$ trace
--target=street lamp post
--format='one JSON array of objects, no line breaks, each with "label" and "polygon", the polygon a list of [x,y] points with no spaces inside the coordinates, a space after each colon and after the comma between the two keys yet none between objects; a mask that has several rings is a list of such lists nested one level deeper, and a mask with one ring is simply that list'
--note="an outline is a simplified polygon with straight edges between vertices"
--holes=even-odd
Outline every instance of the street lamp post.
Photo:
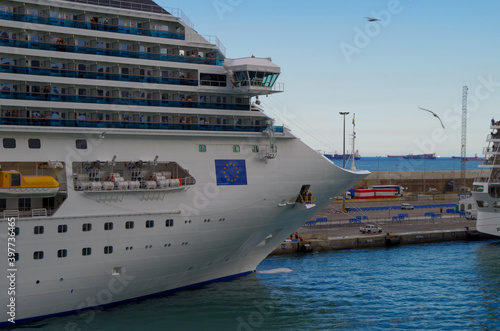
[{"label": "street lamp post", "polygon": [[[343,167],[345,170],[345,115],[347,115],[350,113],[348,112],[339,112],[339,114],[343,116]],[[342,211],[344,212],[346,211],[345,204],[345,195],[346,195],[345,193],[342,195],[343,199]],[[351,161],[354,162],[354,161],[355,160]],[[354,158],[354,155],[353,156]]]},{"label": "street lamp post", "polygon": [[339,112],[339,114],[343,116],[343,168],[345,168],[345,115],[347,115],[350,113],[348,112]]}]

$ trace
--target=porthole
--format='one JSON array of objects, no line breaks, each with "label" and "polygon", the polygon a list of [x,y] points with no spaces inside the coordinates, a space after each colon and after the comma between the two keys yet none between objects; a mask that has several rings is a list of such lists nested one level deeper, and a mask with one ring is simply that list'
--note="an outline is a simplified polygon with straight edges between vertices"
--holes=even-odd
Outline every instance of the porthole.
[{"label": "porthole", "polygon": [[16,148],[16,140],[12,138],[4,138],[3,141],[3,147],[7,149],[12,149]]},{"label": "porthole", "polygon": [[87,140],[81,139],[77,139],[76,142],[76,148],[79,149],[87,149]]},{"label": "porthole", "polygon": [[40,149],[41,147],[41,143],[40,139],[28,139],[28,147],[31,149]]},{"label": "porthole", "polygon": [[93,250],[89,247],[86,247],[82,249],[82,254],[83,256],[87,256],[91,255],[92,251]]}]

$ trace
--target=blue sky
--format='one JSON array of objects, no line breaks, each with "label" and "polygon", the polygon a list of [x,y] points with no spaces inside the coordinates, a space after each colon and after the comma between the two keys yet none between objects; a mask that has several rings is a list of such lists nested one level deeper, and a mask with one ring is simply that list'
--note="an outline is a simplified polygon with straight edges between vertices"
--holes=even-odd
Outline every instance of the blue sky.
[{"label": "blue sky", "polygon": [[[261,98],[267,114],[284,124],[313,149],[342,152],[342,111],[351,112],[346,119],[346,132],[352,133],[351,114],[356,113],[356,147],[363,156],[435,152],[441,156],[460,155],[462,86],[468,85],[468,92],[467,155],[481,154],[492,117],[500,118],[500,74],[498,65],[500,61],[500,1],[446,0],[437,1],[423,0],[350,1],[328,0],[297,1],[293,0],[161,0],[168,6],[182,9],[199,33],[217,36],[226,48],[226,57],[233,58],[250,56],[269,57],[283,70],[278,80],[286,85],[283,93]],[[446,128],[442,129],[438,119],[417,107],[429,108],[440,116]],[[368,23],[364,17],[381,18],[380,22]]]}]

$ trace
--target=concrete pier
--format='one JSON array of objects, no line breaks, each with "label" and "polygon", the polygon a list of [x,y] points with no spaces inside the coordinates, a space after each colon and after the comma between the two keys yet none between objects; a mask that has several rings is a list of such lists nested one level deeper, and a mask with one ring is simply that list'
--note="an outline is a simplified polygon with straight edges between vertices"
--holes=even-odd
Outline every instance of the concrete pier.
[{"label": "concrete pier", "polygon": [[[326,209],[316,215],[315,219],[321,222],[308,222],[313,224],[303,226],[297,231],[301,240],[288,239],[278,246],[272,254],[279,254],[306,251],[314,251],[335,250],[374,247],[380,247],[465,240],[478,240],[498,238],[476,232],[476,220],[468,220],[458,214],[446,212],[448,208],[439,207],[445,204],[453,204],[458,202],[458,197],[451,201],[424,200],[407,202],[420,207],[413,210],[375,210],[367,212],[355,212],[341,213],[341,202],[334,202]],[[400,206],[404,200],[376,201],[356,201],[350,200],[348,204],[351,210],[371,206]],[[365,224],[376,224],[383,228],[383,233],[371,234],[362,234],[358,229]],[[394,216],[401,213],[408,214],[403,219],[394,220]],[[352,222],[356,216],[361,216],[362,222]],[[433,218],[428,214],[434,214]]]}]

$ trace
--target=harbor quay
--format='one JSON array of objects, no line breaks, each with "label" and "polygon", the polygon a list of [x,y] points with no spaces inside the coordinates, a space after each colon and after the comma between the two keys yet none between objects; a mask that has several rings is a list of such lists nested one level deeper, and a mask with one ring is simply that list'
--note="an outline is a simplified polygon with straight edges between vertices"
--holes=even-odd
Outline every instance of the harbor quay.
[{"label": "harbor quay", "polygon": [[[342,201],[336,201],[317,215],[315,219],[308,222],[296,231],[299,238],[295,238],[295,233],[274,250],[273,254],[300,252],[376,247],[461,240],[476,240],[493,238],[493,237],[476,232],[475,220],[469,220],[456,211],[455,205],[459,199],[449,200],[423,200],[415,201],[399,199],[390,201],[378,201],[346,202],[350,212],[342,212]],[[376,225],[381,228],[381,232],[361,233],[360,228],[368,224]],[[403,202],[411,204],[416,208],[412,210],[390,209],[400,207]]]},{"label": "harbor quay", "polygon": [[[426,183],[428,188],[434,188],[439,193],[425,194],[413,192],[406,192],[404,196],[399,198],[375,199],[346,199],[345,204],[345,213],[342,200],[338,199],[314,216],[274,250],[272,254],[289,253],[303,251],[317,251],[389,246],[462,240],[476,240],[489,239],[494,237],[476,231],[476,219],[468,219],[460,211],[463,207],[459,202],[461,192],[443,193],[446,183],[453,179],[454,171],[433,171],[425,174],[418,172],[411,174],[404,174],[404,172],[385,172],[368,176],[359,186],[365,186],[381,184],[404,185],[397,181],[384,181],[384,179],[397,177],[402,181],[415,187],[424,187],[423,176],[427,176]],[[368,224],[377,226],[381,229],[367,233],[361,233],[360,228]],[[472,181],[473,176],[477,176],[479,171],[467,171],[467,178]],[[402,204],[412,205],[414,209],[401,209]]]}]

